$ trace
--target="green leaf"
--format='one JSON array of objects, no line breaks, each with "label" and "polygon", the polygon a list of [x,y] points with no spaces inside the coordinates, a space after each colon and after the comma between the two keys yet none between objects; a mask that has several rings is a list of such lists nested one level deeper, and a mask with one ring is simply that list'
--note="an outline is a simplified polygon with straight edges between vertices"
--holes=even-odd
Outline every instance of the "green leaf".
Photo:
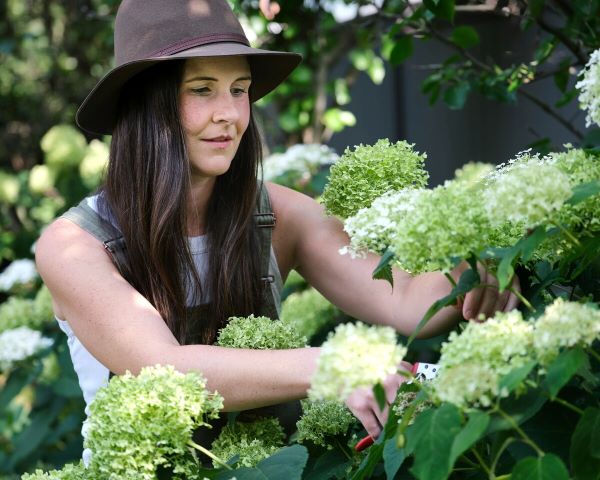
[{"label": "green leaf", "polygon": [[[510,396],[504,399],[500,402],[500,406],[504,413],[512,417],[513,422],[520,425],[536,414],[547,401],[547,396],[542,393],[538,388],[531,388],[525,393],[518,396]],[[491,420],[485,434],[489,434],[494,432],[513,429],[513,423],[508,421],[501,415],[496,413],[491,416]]]},{"label": "green leaf", "polygon": [[372,277],[374,279],[382,279],[388,281],[393,289],[393,281],[392,268],[391,263],[394,257],[394,252],[387,250],[381,258],[377,266],[373,272]]},{"label": "green leaf", "polygon": [[396,474],[400,468],[406,457],[404,449],[397,448],[397,443],[395,438],[391,438],[385,442],[383,450],[383,458],[385,471],[387,480],[393,480]]},{"label": "green leaf", "polygon": [[572,436],[570,452],[570,460],[574,475],[576,479],[587,480],[596,480],[600,478],[600,437],[597,432],[600,430],[600,409],[594,407],[590,407],[585,410],[578,423]]},{"label": "green leaf", "polygon": [[516,368],[512,370],[501,379],[499,383],[499,391],[503,392],[504,390],[508,393],[512,392],[516,387],[522,383],[524,379],[528,376],[531,371],[536,365],[536,361],[531,360],[524,365],[520,367]]},{"label": "green leaf", "polygon": [[378,383],[373,386],[373,392],[376,400],[380,409],[383,410],[385,407],[387,402],[385,390],[381,383]]},{"label": "green leaf", "polygon": [[312,480],[329,480],[333,478],[341,478],[343,475],[348,465],[348,459],[345,453],[338,449],[333,449],[328,451],[319,457],[310,471],[305,472],[305,478],[309,478]]},{"label": "green leaf", "polygon": [[431,11],[436,17],[452,22],[454,18],[455,10],[455,0],[424,0],[423,2],[427,9]]},{"label": "green leaf", "polygon": [[490,421],[489,414],[476,410],[469,414],[469,417],[467,423],[454,439],[449,459],[449,467],[451,470],[456,460],[461,454],[467,450],[485,433]]},{"label": "green leaf", "polygon": [[353,476],[351,480],[361,480],[371,478],[372,475],[375,469],[380,463],[382,459],[383,450],[384,446],[378,439],[375,444],[370,447],[368,453],[367,457],[363,459],[358,469]]},{"label": "green leaf", "polygon": [[450,109],[457,110],[463,108],[466,102],[471,86],[469,82],[463,80],[458,83],[447,88],[444,93],[443,97],[444,101]]},{"label": "green leaf", "polygon": [[283,478],[287,480],[301,480],[302,474],[308,458],[308,453],[305,447],[300,445],[294,445],[279,450],[274,454],[258,463],[255,468],[243,468],[231,471],[224,472],[216,478],[220,480],[231,479],[235,478],[238,480],[279,480]]},{"label": "green leaf", "polygon": [[31,372],[25,369],[20,368],[13,370],[0,391],[0,414],[10,404],[14,397],[16,397],[27,384],[31,383],[33,376]]},{"label": "green leaf", "polygon": [[510,477],[511,480],[569,480],[569,475],[567,469],[560,458],[553,454],[546,454],[541,457],[529,457],[522,460],[517,463]]},{"label": "green leaf", "polygon": [[411,429],[407,430],[408,441],[414,445],[414,463],[410,471],[420,480],[445,480],[451,471],[450,460],[455,438],[461,429],[461,417],[459,409],[451,404],[444,404],[440,407],[423,412],[415,420]]},{"label": "green leaf", "polygon": [[413,51],[413,41],[412,36],[402,36],[397,39],[391,51],[389,56],[391,64],[395,66],[400,64],[412,55]]},{"label": "green leaf", "polygon": [[523,262],[528,262],[534,252],[541,243],[547,238],[547,234],[545,226],[542,225],[537,227],[534,231],[530,233],[519,241],[518,244],[521,250],[522,254],[521,254]]},{"label": "green leaf", "polygon": [[461,48],[466,49],[474,46],[479,44],[480,40],[479,36],[477,32],[473,27],[467,26],[459,26],[454,29],[451,36],[452,41]]},{"label": "green leaf", "polygon": [[352,112],[348,111],[344,111],[337,108],[329,108],[323,115],[322,119],[322,123],[328,128],[335,132],[339,132],[348,126],[352,126],[356,124],[356,118]]},{"label": "green leaf", "polygon": [[478,272],[472,269],[468,269],[463,272],[456,287],[453,288],[449,295],[438,300],[431,305],[407,341],[407,346],[411,344],[425,324],[439,311],[444,307],[455,304],[457,298],[464,295],[477,286],[480,282],[480,278]]},{"label": "green leaf", "polygon": [[587,354],[580,348],[575,348],[563,351],[552,363],[548,368],[545,380],[542,385],[550,394],[554,399],[560,390],[577,372],[580,368],[586,364],[587,360]]},{"label": "green leaf", "polygon": [[585,200],[590,197],[594,196],[600,193],[600,180],[596,180],[591,182],[581,184],[576,186],[572,189],[573,195],[565,202],[568,204],[575,205]]}]

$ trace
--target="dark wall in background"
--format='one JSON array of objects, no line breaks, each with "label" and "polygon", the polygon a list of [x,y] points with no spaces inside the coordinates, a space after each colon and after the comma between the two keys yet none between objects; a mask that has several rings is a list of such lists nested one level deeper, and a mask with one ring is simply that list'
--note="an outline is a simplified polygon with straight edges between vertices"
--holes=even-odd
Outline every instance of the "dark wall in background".
[{"label": "dark wall in background", "polygon": [[[340,153],[348,146],[364,143],[374,143],[377,139],[386,137],[393,141],[403,139],[416,144],[416,150],[428,153],[427,167],[431,175],[430,184],[434,186],[453,176],[454,170],[469,161],[483,161],[497,164],[505,161],[541,138],[548,137],[556,148],[568,142],[576,143],[576,138],[561,124],[527,99],[519,97],[517,104],[502,104],[472,93],[463,110],[451,110],[440,101],[430,107],[427,96],[420,92],[421,83],[431,72],[431,66],[440,64],[451,54],[451,50],[437,41],[416,41],[413,56],[398,68],[388,70],[384,82],[377,87],[363,74],[352,88],[352,101],[347,107],[356,115],[357,124],[333,136],[329,144]],[[540,33],[532,30],[523,32],[517,23],[489,15],[470,15],[470,23],[480,33],[481,43],[473,52],[478,58],[492,58],[503,67],[529,59]],[[550,77],[524,88],[551,105],[561,96]],[[574,100],[570,105],[558,110],[578,127],[579,131],[584,131],[584,113],[579,110]],[[558,51],[551,60],[558,64],[563,56]]]}]

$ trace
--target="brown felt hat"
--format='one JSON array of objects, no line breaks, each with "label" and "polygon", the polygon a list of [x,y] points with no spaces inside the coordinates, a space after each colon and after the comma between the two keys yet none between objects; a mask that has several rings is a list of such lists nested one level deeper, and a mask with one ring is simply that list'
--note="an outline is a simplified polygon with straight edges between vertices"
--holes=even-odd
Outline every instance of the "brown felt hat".
[{"label": "brown felt hat", "polygon": [[252,77],[251,101],[256,101],[271,91],[284,80],[301,61],[300,54],[255,49],[251,47],[238,20],[225,0],[124,0],[118,10],[115,23],[114,39],[115,67],[100,80],[81,105],[76,116],[77,125],[88,132],[102,134],[111,134],[116,121],[118,100],[121,89],[132,77],[155,64],[168,60],[215,56],[247,56],[250,65]]}]

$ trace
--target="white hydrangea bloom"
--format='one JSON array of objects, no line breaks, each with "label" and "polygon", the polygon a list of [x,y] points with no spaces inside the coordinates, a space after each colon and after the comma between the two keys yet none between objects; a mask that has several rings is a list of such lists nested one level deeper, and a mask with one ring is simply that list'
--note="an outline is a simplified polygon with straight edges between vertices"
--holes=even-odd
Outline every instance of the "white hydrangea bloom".
[{"label": "white hydrangea bloom", "polygon": [[0,372],[9,369],[13,363],[23,360],[33,355],[39,350],[47,347],[52,344],[52,340],[42,336],[41,332],[27,327],[20,327],[10,330],[8,330],[0,334]]},{"label": "white hydrangea bloom", "polygon": [[34,261],[29,259],[20,259],[12,262],[0,275],[0,291],[9,291],[14,285],[27,283],[35,280],[38,276]]},{"label": "white hydrangea bloom", "polygon": [[594,123],[600,126],[600,48],[592,52],[588,62],[583,70],[579,74],[581,78],[575,86],[580,91],[579,98],[580,105],[582,109],[586,110],[586,127],[590,127]]},{"label": "white hydrangea bloom", "polygon": [[535,323],[534,348],[542,365],[548,365],[559,354],[561,347],[571,347],[577,345],[587,346],[592,344],[594,340],[600,339],[600,311],[576,302],[571,302],[558,298],[551,305],[547,306],[544,313]]},{"label": "white hydrangea bloom", "polygon": [[570,179],[568,175],[552,164],[549,158],[545,157],[541,158],[537,155],[531,155],[527,152],[522,152],[506,164],[500,165],[498,169],[486,177],[487,183],[485,207],[490,222],[494,225],[501,225],[508,221],[514,223],[522,223],[525,228],[532,227],[548,219],[563,206],[564,202],[572,195]]},{"label": "white hydrangea bloom", "polygon": [[507,313],[498,312],[494,317],[482,323],[469,322],[461,333],[451,332],[447,342],[443,343],[439,363],[440,368],[438,376],[433,382],[435,395],[441,400],[450,402],[462,408],[469,406],[489,406],[492,399],[499,395],[498,384],[500,379],[514,369],[523,365],[532,358],[533,334],[533,325],[524,320],[520,312],[515,310]]},{"label": "white hydrangea bloom", "polygon": [[349,246],[341,250],[342,254],[349,253],[354,258],[363,256],[367,250],[381,255],[389,246],[393,237],[399,229],[398,222],[404,215],[409,215],[414,208],[414,200],[428,190],[423,189],[406,189],[398,192],[389,192],[374,200],[370,207],[361,209],[353,216],[345,220],[344,229],[350,237],[351,242]]},{"label": "white hydrangea bloom", "polygon": [[289,148],[283,153],[276,153],[266,157],[263,161],[263,179],[267,181],[271,181],[291,171],[299,173],[303,177],[309,177],[315,173],[320,166],[333,164],[338,160],[339,156],[332,149],[325,145],[315,144],[297,144]]},{"label": "white hydrangea bloom", "polygon": [[329,336],[326,342],[322,345],[315,372],[312,378],[308,397],[314,400],[343,400],[355,389],[361,387],[371,387],[384,380],[387,376],[396,372],[401,361],[406,353],[406,348],[397,344],[396,332],[390,327],[378,326],[369,326],[359,322],[355,324],[343,324],[339,326]]},{"label": "white hydrangea bloom", "polygon": [[469,362],[445,369],[440,369],[439,374],[433,382],[434,394],[440,401],[452,403],[460,408],[465,409],[471,407],[488,407],[492,404],[493,400],[499,396],[505,396],[498,390],[498,374],[488,365],[473,362]]}]

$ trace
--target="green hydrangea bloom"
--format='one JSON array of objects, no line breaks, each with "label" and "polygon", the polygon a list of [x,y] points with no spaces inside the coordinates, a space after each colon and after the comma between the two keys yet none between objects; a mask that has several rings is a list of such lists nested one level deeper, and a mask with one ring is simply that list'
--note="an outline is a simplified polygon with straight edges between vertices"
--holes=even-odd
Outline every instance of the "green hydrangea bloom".
[{"label": "green hydrangea bloom", "polygon": [[[412,405],[418,395],[418,391],[399,391],[392,408],[398,419],[398,423],[402,423],[402,418],[407,409]],[[408,424],[412,424],[417,415],[423,411],[429,408],[433,405],[430,400],[426,400],[419,403],[416,407],[412,417]]]},{"label": "green hydrangea bloom", "polygon": [[393,144],[387,139],[381,139],[374,145],[358,145],[353,151],[348,147],[338,162],[331,167],[329,179],[322,196],[322,200],[328,213],[345,219],[355,214],[359,209],[369,207],[374,199],[389,191],[396,191],[408,188],[422,188],[426,186],[429,176],[424,167],[424,161],[427,155],[415,152],[412,145],[402,141]]},{"label": "green hydrangea bloom", "polygon": [[600,49],[596,49],[591,55],[584,69],[578,74],[581,78],[575,86],[580,91],[579,98],[580,107],[587,111],[586,118],[586,127],[591,127],[594,123],[600,127]]},{"label": "green hydrangea bloom", "polygon": [[51,167],[59,169],[79,165],[85,154],[87,147],[87,143],[84,135],[73,126],[69,125],[55,125],[41,139],[41,148],[45,154],[45,163]]},{"label": "green hydrangea bloom", "polygon": [[34,300],[13,296],[0,305],[0,332],[13,329],[24,326],[33,329],[41,329],[43,326],[54,318],[51,297],[47,288],[44,285],[38,292]]},{"label": "green hydrangea bloom", "polygon": [[330,333],[326,341],[322,346],[309,391],[309,398],[316,401],[321,399],[342,401],[355,389],[361,387],[370,387],[384,380],[387,376],[396,372],[399,364],[406,353],[406,348],[397,343],[396,333],[391,327],[377,326],[368,326],[360,321],[355,324],[342,324]]},{"label": "green hydrangea bloom", "polygon": [[21,478],[21,480],[80,480],[91,479],[93,478],[86,469],[81,461],[76,464],[67,464],[60,470],[52,470],[48,472],[44,472],[38,468],[34,473],[28,474],[24,474]]},{"label": "green hydrangea bloom", "polygon": [[305,337],[297,332],[293,326],[289,323],[271,319],[263,316],[257,316],[251,315],[247,317],[231,317],[227,326],[220,330],[215,344],[224,347],[258,349],[279,349],[298,348],[306,346],[307,341]]},{"label": "green hydrangea bloom", "polygon": [[517,223],[522,223],[525,228],[532,228],[539,224],[549,220],[555,220],[555,214],[572,195],[570,179],[568,175],[545,159],[527,152],[522,152],[514,159],[504,165],[487,177],[488,184],[485,194],[485,206],[491,225],[499,225],[506,222]]},{"label": "green hydrangea bloom", "polygon": [[196,428],[206,425],[207,419],[216,418],[223,405],[222,396],[207,391],[205,379],[198,373],[179,373],[171,366],[144,367],[138,376],[133,376],[128,371],[125,375],[113,377],[106,387],[100,389],[90,407],[87,436],[83,447],[91,449],[90,471],[99,478],[118,478],[155,479],[158,466],[173,469],[172,478],[186,479],[194,477],[197,467],[197,462],[188,445]]},{"label": "green hydrangea bloom", "polygon": [[262,460],[270,456],[284,445],[285,434],[277,418],[265,418],[252,422],[235,422],[224,427],[216,440],[212,443],[211,450],[216,456],[226,461],[237,455],[240,457],[235,467],[254,467]]},{"label": "green hydrangea bloom", "polygon": [[296,425],[298,430],[298,443],[305,443],[307,440],[317,445],[325,447],[329,449],[333,448],[333,438],[339,435],[345,435],[350,427],[357,422],[356,418],[344,404],[338,401],[320,401],[302,400],[301,403],[303,413]]},{"label": "green hydrangea bloom", "polygon": [[547,306],[544,313],[535,323],[533,344],[539,361],[542,365],[548,365],[559,355],[561,348],[577,346],[590,346],[596,339],[600,339],[600,311],[580,303],[567,301],[559,297],[551,305]]},{"label": "green hydrangea bloom", "polygon": [[430,271],[450,271],[454,266],[455,258],[466,258],[472,252],[478,252],[489,244],[489,223],[485,214],[480,190],[470,188],[464,184],[450,181],[432,190],[414,190],[401,208],[403,213],[398,215],[394,234],[391,239],[390,248],[394,253],[396,263],[403,269],[414,274]]},{"label": "green hydrangea bloom", "polygon": [[469,406],[489,406],[492,399],[505,392],[498,392],[498,381],[512,370],[521,366],[534,358],[533,349],[533,325],[524,320],[520,312],[515,310],[507,313],[497,312],[495,316],[481,323],[469,322],[461,333],[452,332],[447,341],[442,344],[438,375],[432,382],[435,397],[442,401],[448,401],[462,408]]},{"label": "green hydrangea bloom", "polygon": [[288,296],[282,304],[281,321],[292,326],[294,330],[300,335],[309,339],[322,328],[333,321],[338,312],[335,306],[332,304],[314,288],[310,288],[300,292],[294,293]]},{"label": "green hydrangea bloom", "polygon": [[466,183],[470,185],[474,185],[483,181],[485,177],[495,169],[495,165],[481,162],[470,162],[465,164],[459,169],[455,170],[454,179],[456,181]]}]

